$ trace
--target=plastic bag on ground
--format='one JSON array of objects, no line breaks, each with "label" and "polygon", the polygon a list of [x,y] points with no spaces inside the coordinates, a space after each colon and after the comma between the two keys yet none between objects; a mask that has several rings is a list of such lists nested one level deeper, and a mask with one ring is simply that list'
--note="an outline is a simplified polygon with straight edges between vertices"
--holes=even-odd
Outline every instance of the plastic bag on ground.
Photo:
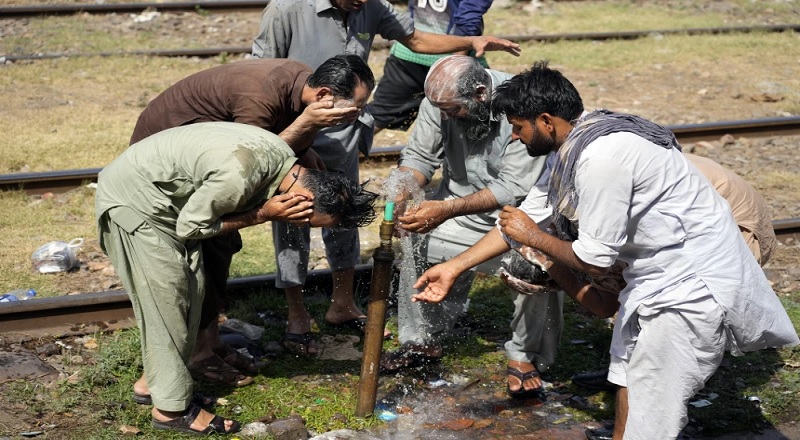
[{"label": "plastic bag on ground", "polygon": [[75,238],[68,243],[61,241],[53,241],[45,244],[38,248],[31,256],[32,265],[34,269],[41,273],[49,273],[64,272],[69,270],[78,265],[77,252],[85,240],[81,238]]}]

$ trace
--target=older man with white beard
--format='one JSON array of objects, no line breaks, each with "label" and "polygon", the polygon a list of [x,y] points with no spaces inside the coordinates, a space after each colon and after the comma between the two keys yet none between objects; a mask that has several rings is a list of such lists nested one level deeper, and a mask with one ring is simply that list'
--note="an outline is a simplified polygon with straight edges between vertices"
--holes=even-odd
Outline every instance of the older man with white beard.
[{"label": "older man with white beard", "polygon": [[[413,233],[417,277],[429,266],[450,259],[470,247],[494,227],[499,209],[505,205],[519,205],[544,169],[545,159],[529,157],[523,144],[512,139],[512,127],[505,119],[493,117],[489,108],[493,89],[512,75],[485,69],[473,58],[466,56],[449,56],[438,61],[432,66],[425,82],[425,96],[407,146],[402,152],[398,169],[411,174],[420,187],[427,186],[438,167],[442,168],[442,180],[433,197],[414,206],[396,205],[399,229]],[[441,340],[463,313],[475,271],[469,271],[460,278],[446,300],[436,305],[410,301],[410,292],[398,292],[398,308],[400,349],[385,356],[381,364],[384,373],[417,366],[442,357]],[[515,299],[515,307],[522,307],[523,301],[537,301],[536,306],[526,303],[526,309],[538,311],[512,324],[515,332],[523,332],[532,343],[525,353],[509,354],[511,367],[521,376],[534,370],[533,364],[541,370],[552,365],[560,334],[546,331],[548,319],[561,319],[561,297],[559,293],[534,297],[521,295]],[[475,268],[478,272],[493,273],[499,266],[499,259],[493,259]]]}]

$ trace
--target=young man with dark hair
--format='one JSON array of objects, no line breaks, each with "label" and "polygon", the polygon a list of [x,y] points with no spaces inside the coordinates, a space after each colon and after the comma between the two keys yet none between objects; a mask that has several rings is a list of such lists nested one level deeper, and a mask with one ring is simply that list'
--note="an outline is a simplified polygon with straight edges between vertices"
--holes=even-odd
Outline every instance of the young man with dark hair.
[{"label": "young man with dark hair", "polygon": [[[554,152],[547,201],[552,208],[556,237],[545,232],[522,211],[506,205],[498,221],[502,232],[518,243],[537,250],[562,267],[594,277],[604,276],[611,267],[621,261],[626,284],[617,297],[620,304],[612,339],[609,381],[622,387],[617,397],[618,415],[626,418],[617,424],[614,439],[676,438],[687,421],[687,403],[719,366],[726,349],[735,354],[766,348],[800,344],[794,327],[742,237],[728,205],[696,167],[690,164],[670,130],[634,115],[597,111],[581,116],[581,98],[571,83],[543,61],[498,87],[491,109],[505,115],[514,128],[514,137],[525,143],[530,155],[541,156]],[[415,287],[425,289],[412,297],[418,301],[442,301],[457,275],[470,261],[467,256],[453,259],[424,273]],[[496,250],[484,246],[481,251],[489,255]]]}]

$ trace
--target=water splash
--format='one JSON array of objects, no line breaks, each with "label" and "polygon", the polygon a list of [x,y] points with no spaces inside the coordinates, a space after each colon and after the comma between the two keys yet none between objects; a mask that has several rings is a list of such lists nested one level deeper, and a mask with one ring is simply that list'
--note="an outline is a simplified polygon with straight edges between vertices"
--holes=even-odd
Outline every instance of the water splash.
[{"label": "water splash", "polygon": [[[396,201],[396,211],[395,220],[407,210],[418,205],[425,200],[425,193],[411,171],[396,168],[391,171],[382,188],[382,193],[387,201]],[[418,275],[414,255],[419,253],[422,240],[414,239],[410,233],[401,233],[400,243],[399,262],[400,273],[399,278],[398,295],[410,295],[414,291],[413,287]]]}]

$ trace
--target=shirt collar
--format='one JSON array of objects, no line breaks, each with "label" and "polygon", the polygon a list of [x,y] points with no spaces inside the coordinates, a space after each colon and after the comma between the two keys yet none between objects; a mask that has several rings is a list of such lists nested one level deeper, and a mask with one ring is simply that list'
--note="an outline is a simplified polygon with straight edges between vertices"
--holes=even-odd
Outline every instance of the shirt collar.
[{"label": "shirt collar", "polygon": [[298,74],[295,80],[292,90],[292,109],[299,114],[303,111],[302,94],[303,90],[308,78],[312,72],[308,71],[305,71]]},{"label": "shirt collar", "polygon": [[316,0],[316,12],[319,13],[323,12],[329,9],[336,9],[330,0]]}]

